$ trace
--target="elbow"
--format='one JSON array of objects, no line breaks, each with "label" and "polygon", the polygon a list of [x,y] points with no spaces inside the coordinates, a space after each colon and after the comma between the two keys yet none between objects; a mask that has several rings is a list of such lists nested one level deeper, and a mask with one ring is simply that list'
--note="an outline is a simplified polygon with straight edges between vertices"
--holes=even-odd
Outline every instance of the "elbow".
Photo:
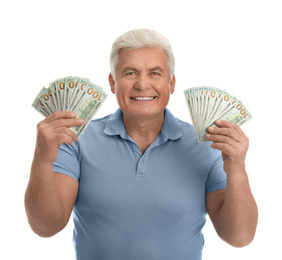
[{"label": "elbow", "polygon": [[226,232],[221,232],[220,234],[221,239],[223,240],[230,245],[237,248],[240,248],[248,246],[254,239],[256,232],[257,225],[258,219],[257,214],[256,216],[257,217],[253,218],[253,221],[249,221],[249,223],[238,223],[235,225],[233,225],[226,230],[223,230]]},{"label": "elbow", "polygon": [[229,242],[227,240],[227,243],[234,247],[238,248],[242,248],[247,246],[251,243],[253,239],[248,240],[246,239],[241,239],[241,240]]},{"label": "elbow", "polygon": [[60,232],[62,228],[56,228],[49,225],[45,225],[41,223],[33,223],[36,221],[30,221],[30,219],[28,219],[29,225],[31,229],[34,233],[40,237],[45,238],[49,238],[55,235]]},{"label": "elbow", "polygon": [[238,248],[242,248],[247,246],[253,241],[255,233],[251,233],[243,234],[242,233],[235,236],[226,237],[222,238],[225,242],[234,247]]},{"label": "elbow", "polygon": [[56,231],[49,229],[43,229],[35,228],[31,226],[32,231],[37,235],[40,237],[45,238],[49,238],[57,234],[60,231]]},{"label": "elbow", "polygon": [[27,220],[32,231],[37,235],[43,238],[48,238],[53,236],[60,232],[65,226],[67,224],[61,223],[63,222],[59,219],[60,221],[57,220],[50,217],[48,218],[44,217],[39,217],[35,214],[31,214],[30,210],[26,210]]},{"label": "elbow", "polygon": [[25,208],[27,219],[27,220],[32,231],[37,235],[43,238],[48,238],[53,236],[60,232],[65,226],[67,223],[64,219],[64,212],[60,212],[56,214],[52,213],[53,214],[48,214],[47,212],[43,212],[37,209],[32,207],[30,202],[29,201],[25,199]]}]

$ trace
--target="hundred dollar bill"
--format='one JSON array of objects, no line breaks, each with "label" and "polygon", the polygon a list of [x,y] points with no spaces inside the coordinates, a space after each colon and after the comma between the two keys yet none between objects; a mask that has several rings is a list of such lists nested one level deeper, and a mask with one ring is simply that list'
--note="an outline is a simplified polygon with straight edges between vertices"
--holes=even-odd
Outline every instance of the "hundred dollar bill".
[{"label": "hundred dollar bill", "polygon": [[54,113],[56,110],[53,99],[52,92],[50,88],[50,87],[48,88],[43,92],[42,93],[39,97],[39,98],[44,105],[46,107],[50,114]]},{"label": "hundred dollar bill", "polygon": [[56,80],[50,83],[48,88],[43,87],[39,92],[33,102],[32,105],[36,110],[46,117],[57,111],[74,111],[77,115],[78,118],[84,119],[85,122],[84,125],[70,128],[72,130],[76,133],[78,137],[83,135],[91,120],[97,112],[105,100],[108,95],[103,91],[101,87],[93,83],[89,82],[89,79],[82,78],[76,77],[64,77]]},{"label": "hundred dollar bill", "polygon": [[54,104],[56,111],[60,111],[60,105],[59,101],[57,88],[55,82],[56,81],[54,81],[50,83],[49,86],[51,90]]},{"label": "hundred dollar bill", "polygon": [[46,117],[50,114],[49,113],[46,108],[43,104],[41,100],[39,98],[46,89],[46,87],[42,87],[38,94],[35,98],[32,104],[32,107],[44,116]]},{"label": "hundred dollar bill", "polygon": [[[226,120],[226,121],[234,123],[240,126],[241,126],[249,121],[252,117],[250,113],[244,105],[239,99],[235,104],[234,102],[234,107],[219,118],[222,120]],[[214,126],[215,126],[215,124],[211,125]]]},{"label": "hundred dollar bill", "polygon": [[79,77],[66,77],[65,80],[65,89],[66,93],[64,94],[65,110],[68,111],[69,109],[69,104],[72,97],[77,87],[79,81]]},{"label": "hundred dollar bill", "polygon": [[195,109],[196,117],[196,122],[197,126],[201,125],[201,119],[203,118],[201,118],[199,106],[200,106],[200,93],[199,88],[194,88],[192,92],[193,93],[192,97],[193,101],[196,105],[196,111]]},{"label": "hundred dollar bill", "polygon": [[217,101],[216,95],[217,89],[212,87],[208,88],[206,93],[207,97],[207,104],[205,112],[205,120],[203,121],[203,125],[207,124],[205,123],[208,122],[209,122],[209,120],[211,112],[212,111],[214,110],[214,107]]},{"label": "hundred dollar bill", "polygon": [[226,92],[219,89],[218,88],[215,94],[213,106],[209,108],[207,115],[208,113],[208,115],[204,123],[204,126],[210,125],[210,122],[213,122],[222,116],[222,114],[226,112],[227,109],[232,106],[234,99],[231,95]]},{"label": "hundred dollar bill", "polygon": [[105,100],[107,96],[107,95],[101,88],[94,84],[90,82],[89,82],[80,96],[79,103],[78,103],[73,111],[77,114],[77,118],[83,119],[85,121],[84,125],[80,126],[73,127],[69,128],[76,133],[77,137],[78,137],[83,134],[85,130],[94,116]]},{"label": "hundred dollar bill", "polygon": [[249,121],[252,117],[247,109],[239,99],[225,91],[217,88],[203,86],[199,87],[190,88],[184,91],[184,93],[190,116],[191,116],[193,126],[199,143],[207,142],[206,135],[210,126],[216,126],[215,121],[220,119],[228,121],[236,124],[240,126],[244,124]]},{"label": "hundred dollar bill", "polygon": [[77,86],[72,94],[73,95],[69,98],[69,102],[67,110],[71,111],[76,107],[79,102],[79,100],[84,91],[86,87],[89,82],[89,79],[85,78],[80,78],[78,82]]},{"label": "hundred dollar bill", "polygon": [[60,106],[58,108],[59,110],[57,111],[65,111],[64,92],[65,94],[65,78],[61,78],[56,80],[55,81],[56,88],[57,90],[57,95],[58,93],[57,98],[58,98],[57,102],[59,103],[56,103]]}]

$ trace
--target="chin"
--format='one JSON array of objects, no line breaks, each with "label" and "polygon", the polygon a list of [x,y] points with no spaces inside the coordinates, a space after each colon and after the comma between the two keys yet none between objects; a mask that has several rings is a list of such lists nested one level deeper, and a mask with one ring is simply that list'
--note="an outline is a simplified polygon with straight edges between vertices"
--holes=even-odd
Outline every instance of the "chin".
[{"label": "chin", "polygon": [[164,108],[163,110],[157,110],[159,111],[153,110],[139,110],[132,113],[132,115],[136,116],[136,117],[140,116],[139,117],[145,116],[143,117],[150,116],[159,115],[163,113],[164,112]]}]

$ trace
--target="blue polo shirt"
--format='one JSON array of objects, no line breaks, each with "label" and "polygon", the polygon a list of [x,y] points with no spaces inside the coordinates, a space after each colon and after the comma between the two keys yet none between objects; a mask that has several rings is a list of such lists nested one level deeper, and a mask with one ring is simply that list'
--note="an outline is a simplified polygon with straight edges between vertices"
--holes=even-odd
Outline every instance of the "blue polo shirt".
[{"label": "blue polo shirt", "polygon": [[161,132],[143,155],[134,140],[128,136],[125,130],[122,118],[122,112],[119,108],[114,114],[91,122],[84,135],[79,141],[70,146],[66,144],[61,145],[57,159],[54,165],[54,171],[71,176],[79,182],[79,193],[73,211],[74,227],[73,240],[77,259],[82,260],[192,260],[201,260],[204,241],[201,231],[206,221],[206,214],[205,193],[225,188],[226,184],[226,177],[220,152],[211,148],[209,143],[199,144],[192,126],[175,118],[167,108],[165,112],[165,119]]}]

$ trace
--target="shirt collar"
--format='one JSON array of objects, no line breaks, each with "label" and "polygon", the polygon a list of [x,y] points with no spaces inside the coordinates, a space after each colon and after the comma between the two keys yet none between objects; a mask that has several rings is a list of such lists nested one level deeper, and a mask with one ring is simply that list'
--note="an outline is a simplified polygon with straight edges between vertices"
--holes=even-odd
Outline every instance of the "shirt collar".
[{"label": "shirt collar", "polygon": [[[165,118],[163,126],[160,134],[160,138],[162,142],[166,142],[168,139],[175,140],[181,137],[182,133],[180,125],[178,121],[166,107],[165,112]],[[119,135],[123,138],[126,139],[130,139],[126,132],[123,121],[123,117],[121,109],[119,107],[115,113],[110,116],[105,127],[104,132],[105,134],[114,136],[115,135]]]},{"label": "shirt collar", "polygon": [[182,135],[182,133],[179,121],[173,115],[169,110],[169,109],[166,108],[165,111],[165,118],[164,123],[162,128],[160,137],[163,139],[163,142],[167,141],[168,139],[175,140],[181,137]]},{"label": "shirt collar", "polygon": [[123,116],[122,112],[120,108],[118,108],[116,112],[110,116],[105,127],[104,132],[105,134],[110,135],[119,135],[123,138],[128,140],[128,136],[125,129],[123,121]]}]

